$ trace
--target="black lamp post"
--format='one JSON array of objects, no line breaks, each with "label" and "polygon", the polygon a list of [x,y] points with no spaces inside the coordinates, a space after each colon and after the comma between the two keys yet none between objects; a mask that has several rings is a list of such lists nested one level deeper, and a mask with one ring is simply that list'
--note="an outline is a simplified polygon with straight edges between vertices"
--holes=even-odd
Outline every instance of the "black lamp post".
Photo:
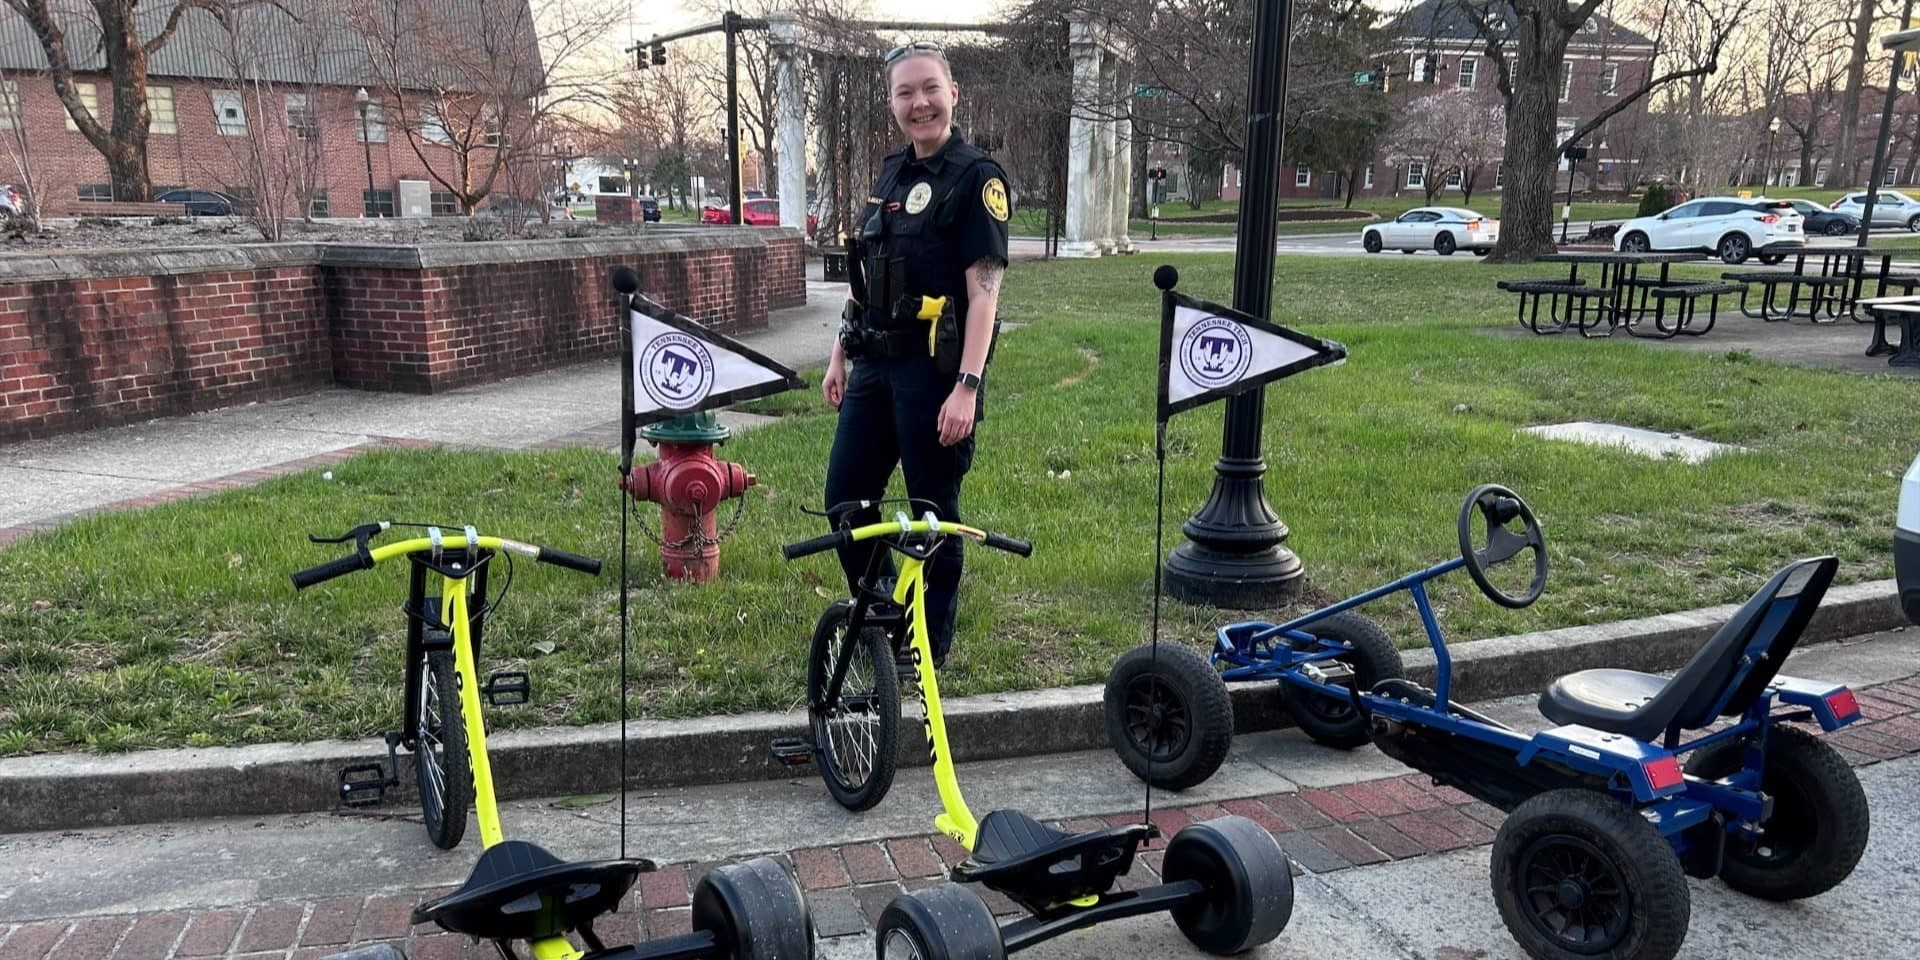
[{"label": "black lamp post", "polygon": [[367,191],[363,203],[363,216],[369,215],[378,216],[374,209],[374,196],[375,190],[371,158],[371,145],[368,118],[370,96],[367,90],[363,87],[356,90],[354,98],[357,106],[362,129],[363,152],[365,159],[367,179]]},{"label": "black lamp post", "polygon": [[1763,189],[1771,184],[1771,170],[1774,154],[1774,144],[1775,136],[1780,128],[1781,120],[1778,116],[1774,116],[1769,119],[1768,128],[1769,134],[1762,172],[1761,183]]},{"label": "black lamp post", "polygon": [[[1215,465],[1216,477],[1209,499],[1182,527],[1189,542],[1173,550],[1163,565],[1167,591],[1182,601],[1243,609],[1264,606],[1298,595],[1304,569],[1298,557],[1283,545],[1289,531],[1265,500],[1263,482],[1266,466],[1260,450],[1265,388],[1257,388],[1227,400],[1222,453]],[[1271,308],[1277,226],[1278,188],[1291,13],[1289,0],[1260,0],[1255,8],[1248,97],[1247,174],[1240,205],[1232,307],[1265,319]]]}]

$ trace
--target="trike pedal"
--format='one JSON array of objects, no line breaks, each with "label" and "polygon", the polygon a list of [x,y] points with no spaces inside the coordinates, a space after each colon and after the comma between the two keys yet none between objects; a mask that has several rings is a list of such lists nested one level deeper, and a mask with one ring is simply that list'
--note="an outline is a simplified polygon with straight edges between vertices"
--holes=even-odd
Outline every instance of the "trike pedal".
[{"label": "trike pedal", "polygon": [[343,769],[339,776],[339,791],[341,805],[347,807],[361,807],[378,805],[383,802],[385,789],[398,783],[397,779],[389,776],[385,767],[377,762],[349,766]]},{"label": "trike pedal", "polygon": [[524,704],[530,700],[530,678],[525,672],[510,671],[492,673],[482,691],[491,706],[506,706]]},{"label": "trike pedal", "polygon": [[804,738],[779,738],[770,743],[770,755],[775,762],[790,767],[799,767],[811,765],[814,761],[814,746]]}]

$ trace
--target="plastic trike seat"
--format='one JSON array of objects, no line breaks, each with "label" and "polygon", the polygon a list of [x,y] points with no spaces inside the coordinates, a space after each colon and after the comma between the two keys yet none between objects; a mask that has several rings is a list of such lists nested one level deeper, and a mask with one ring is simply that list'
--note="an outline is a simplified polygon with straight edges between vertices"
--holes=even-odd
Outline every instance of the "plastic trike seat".
[{"label": "plastic trike seat", "polygon": [[[950,869],[951,882],[894,898],[876,925],[880,960],[1001,960],[1005,955],[1098,923],[1156,912],[1168,912],[1191,943],[1214,954],[1234,954],[1275,939],[1291,917],[1292,881],[1287,859],[1272,836],[1260,825],[1234,815],[1187,825],[1167,845],[1160,885],[1137,890],[1116,889],[1144,843],[1160,835],[1150,823],[1137,823],[1071,835],[1017,810],[1000,809],[976,820],[961,794],[948,742],[937,673],[927,635],[923,568],[946,537],[959,536],[1025,556],[1031,545],[980,529],[941,521],[930,512],[916,522],[902,512],[892,521],[846,529],[783,548],[789,560],[867,540],[881,539],[904,559],[889,596],[905,609],[904,625],[924,709],[935,782],[942,806],[934,826],[968,851],[967,858]],[[841,688],[856,657],[872,665],[872,674],[892,696],[892,659],[867,632],[867,612],[879,598],[871,567],[852,601],[837,601],[821,624],[834,630],[816,633],[813,655],[823,681],[810,695],[815,715],[844,713]],[[977,883],[1006,896],[1029,914],[1003,928],[971,885]],[[897,720],[897,701],[862,693],[859,713]],[[781,741],[775,756],[798,759],[804,751],[833,749],[830,744]],[[861,810],[880,800],[876,794],[849,805]],[[891,756],[882,758],[891,783]]]}]

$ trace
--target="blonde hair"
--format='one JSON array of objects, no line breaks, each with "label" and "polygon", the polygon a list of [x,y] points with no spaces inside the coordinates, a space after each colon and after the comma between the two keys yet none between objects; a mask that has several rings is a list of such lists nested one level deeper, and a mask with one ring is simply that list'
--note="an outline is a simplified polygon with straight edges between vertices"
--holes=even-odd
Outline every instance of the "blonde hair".
[{"label": "blonde hair", "polygon": [[936,61],[947,81],[951,84],[953,80],[952,70],[949,62],[941,50],[911,49],[886,65],[888,84],[892,83],[895,68],[910,60],[918,58],[927,58]]}]

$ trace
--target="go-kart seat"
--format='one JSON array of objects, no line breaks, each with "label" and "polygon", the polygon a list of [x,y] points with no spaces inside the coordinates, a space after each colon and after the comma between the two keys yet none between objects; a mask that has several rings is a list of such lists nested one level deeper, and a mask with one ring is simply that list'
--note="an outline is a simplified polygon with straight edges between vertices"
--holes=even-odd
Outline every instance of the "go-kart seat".
[{"label": "go-kart seat", "polygon": [[1837,558],[1829,556],[1798,561],[1781,570],[1747,601],[1678,673],[1669,678],[1623,669],[1591,669],[1557,679],[1539,699],[1542,714],[1555,723],[1584,726],[1651,742],[1668,729],[1703,729],[1720,716],[1744,713],[1773,679],[1818,606],[1837,571]]},{"label": "go-kart seat", "polygon": [[1129,871],[1137,847],[1154,833],[1146,824],[1134,824],[1076,835],[1054,829],[1016,810],[995,810],[978,822],[972,855],[953,869],[953,879],[960,882],[980,882],[1036,912],[1047,911],[1069,900],[1110,891],[1119,876]]},{"label": "go-kart seat", "polygon": [[649,861],[634,859],[567,863],[533,843],[508,839],[484,850],[464,885],[446,897],[420,905],[413,912],[412,923],[434,922],[447,931],[486,940],[530,940],[558,936],[577,930],[590,931],[593,919],[615,910],[640,873],[654,869]]}]

